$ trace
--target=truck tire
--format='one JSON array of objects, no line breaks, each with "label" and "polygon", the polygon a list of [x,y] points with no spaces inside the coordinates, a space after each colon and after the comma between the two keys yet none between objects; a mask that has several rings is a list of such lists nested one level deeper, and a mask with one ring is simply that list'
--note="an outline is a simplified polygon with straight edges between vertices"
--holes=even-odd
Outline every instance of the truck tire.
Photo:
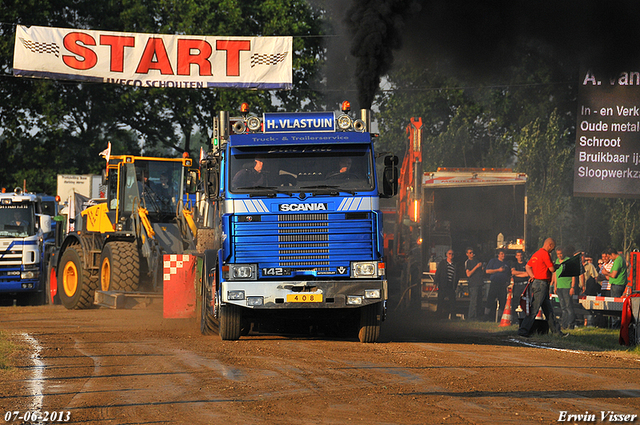
[{"label": "truck tire", "polygon": [[137,245],[133,242],[118,241],[105,244],[102,251],[100,265],[100,288],[104,291],[113,291],[134,292],[139,290],[140,286],[140,257]]},{"label": "truck tire", "polygon": [[219,334],[222,340],[237,340],[240,338],[242,329],[242,314],[241,307],[231,304],[226,304],[219,307],[220,311],[219,330]]},{"label": "truck tire", "polygon": [[219,326],[214,314],[214,306],[211,302],[215,300],[215,296],[217,289],[217,265],[216,261],[218,253],[214,250],[204,250],[204,256],[201,292],[200,296],[201,318],[201,334],[208,335],[218,332]]},{"label": "truck tire", "polygon": [[382,318],[382,303],[375,303],[361,308],[360,325],[358,336],[360,342],[365,343],[372,343],[376,342],[379,336]]},{"label": "truck tire", "polygon": [[68,309],[87,309],[93,306],[94,295],[98,282],[98,278],[97,274],[89,270],[83,262],[82,250],[79,243],[74,243],[66,247],[61,257],[58,269],[58,277],[59,289],[58,293],[61,303]]},{"label": "truck tire", "polygon": [[217,243],[217,230],[208,228],[201,228],[197,230],[196,245],[196,249],[198,253],[202,254],[207,250],[211,250],[216,249]]}]

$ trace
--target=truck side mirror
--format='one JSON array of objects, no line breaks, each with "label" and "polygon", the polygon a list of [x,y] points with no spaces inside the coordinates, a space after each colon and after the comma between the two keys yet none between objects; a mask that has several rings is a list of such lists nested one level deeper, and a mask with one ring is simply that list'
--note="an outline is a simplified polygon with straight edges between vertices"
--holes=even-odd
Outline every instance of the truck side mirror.
[{"label": "truck side mirror", "polygon": [[383,192],[380,197],[386,198],[390,198],[397,194],[398,190],[398,171],[397,167],[398,161],[398,156],[386,156],[384,160],[385,166],[383,173]]},{"label": "truck side mirror", "polygon": [[50,232],[52,231],[51,220],[51,216],[47,215],[39,215],[40,228],[45,234]]},{"label": "truck side mirror", "polygon": [[190,194],[194,194],[197,191],[198,173],[196,170],[189,170],[187,175],[186,182],[186,193]]},{"label": "truck side mirror", "polygon": [[209,199],[217,198],[218,194],[219,188],[218,174],[220,165],[216,157],[209,160],[201,162],[201,175],[203,182],[205,196]]}]

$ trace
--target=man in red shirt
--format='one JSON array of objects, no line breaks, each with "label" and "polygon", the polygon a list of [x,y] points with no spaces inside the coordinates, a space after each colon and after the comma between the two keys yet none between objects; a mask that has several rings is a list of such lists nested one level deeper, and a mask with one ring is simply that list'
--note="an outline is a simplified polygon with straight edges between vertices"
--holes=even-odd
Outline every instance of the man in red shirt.
[{"label": "man in red shirt", "polygon": [[548,321],[550,331],[557,333],[562,336],[568,335],[561,331],[560,324],[556,322],[549,296],[549,285],[556,267],[551,260],[550,254],[555,248],[556,244],[552,238],[546,239],[542,248],[533,255],[526,265],[526,270],[528,275],[532,293],[531,308],[528,316],[524,318],[518,331],[518,335],[526,337],[531,336],[533,326],[540,307]]}]

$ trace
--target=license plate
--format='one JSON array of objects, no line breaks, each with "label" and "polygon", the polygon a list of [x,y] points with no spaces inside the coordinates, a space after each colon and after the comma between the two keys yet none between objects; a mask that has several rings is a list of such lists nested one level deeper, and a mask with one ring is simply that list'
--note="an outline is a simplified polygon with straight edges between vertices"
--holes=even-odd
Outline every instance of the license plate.
[{"label": "license plate", "polygon": [[289,302],[298,302],[302,303],[307,302],[323,302],[323,295],[320,293],[298,293],[296,294],[287,294],[286,301]]}]

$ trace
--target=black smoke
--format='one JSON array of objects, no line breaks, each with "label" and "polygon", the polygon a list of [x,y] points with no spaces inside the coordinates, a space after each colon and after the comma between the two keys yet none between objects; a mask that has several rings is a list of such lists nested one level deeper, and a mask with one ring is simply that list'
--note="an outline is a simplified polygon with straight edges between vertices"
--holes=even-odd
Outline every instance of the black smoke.
[{"label": "black smoke", "polygon": [[[523,54],[534,52],[568,70],[577,70],[580,66],[608,72],[618,72],[631,67],[640,68],[640,2],[633,0],[477,0],[352,0],[341,21],[348,27],[349,40],[332,41],[331,47],[340,50],[329,54],[329,58],[351,56],[360,107],[370,107],[382,77],[392,69],[395,60],[415,62],[427,68],[443,63],[449,64],[452,73],[460,73],[487,81],[495,80]],[[327,66],[338,66],[344,74],[344,66],[350,62],[345,59]],[[341,4],[326,0],[326,6]]]},{"label": "black smoke", "polygon": [[348,10],[345,20],[352,36],[350,54],[356,59],[355,78],[358,91],[358,102],[361,108],[369,109],[372,104],[382,76],[390,70],[393,63],[393,52],[401,48],[402,44],[402,34],[405,29],[406,18],[410,13],[419,9],[419,2],[411,0],[356,0]]}]

